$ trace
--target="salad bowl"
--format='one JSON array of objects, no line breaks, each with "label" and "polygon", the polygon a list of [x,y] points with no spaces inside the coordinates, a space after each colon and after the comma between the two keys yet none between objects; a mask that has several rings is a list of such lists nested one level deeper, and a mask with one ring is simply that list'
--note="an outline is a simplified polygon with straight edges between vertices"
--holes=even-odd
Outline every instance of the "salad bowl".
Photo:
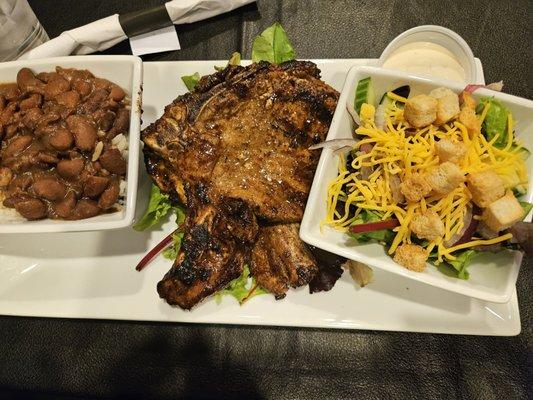
[{"label": "salad bowl", "polygon": [[[324,224],[327,206],[326,202],[328,185],[337,176],[339,159],[332,149],[325,148],[322,152],[301,226],[300,237],[307,243],[347,258],[367,264],[415,281],[427,284],[467,296],[493,302],[504,303],[509,301],[514,289],[523,255],[520,251],[505,250],[497,253],[480,253],[469,266],[470,278],[465,280],[443,274],[437,267],[428,265],[423,272],[417,272],[404,268],[393,261],[380,243],[358,243],[347,235]],[[360,80],[371,77],[375,94],[381,94],[403,85],[410,85],[412,95],[426,93],[438,87],[446,87],[459,94],[465,87],[460,84],[428,77],[419,76],[404,72],[364,66],[352,68],[348,73],[328,135],[327,140],[342,139],[352,139],[355,126],[347,108],[347,104],[353,104],[357,85]],[[533,149],[533,101],[482,88],[474,92],[474,98],[494,97],[512,112],[515,122],[515,134],[525,148]],[[527,191],[520,199],[531,203],[533,198],[533,183],[530,178]],[[530,156],[526,163],[529,177],[533,174],[533,161]],[[526,217],[525,221],[531,221],[531,212]]]}]

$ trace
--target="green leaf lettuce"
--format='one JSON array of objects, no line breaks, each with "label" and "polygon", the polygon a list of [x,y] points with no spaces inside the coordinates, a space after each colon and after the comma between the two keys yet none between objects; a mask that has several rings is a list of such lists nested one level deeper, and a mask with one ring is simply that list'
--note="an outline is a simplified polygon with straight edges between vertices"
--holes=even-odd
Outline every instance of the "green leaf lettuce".
[{"label": "green leaf lettuce", "polygon": [[143,231],[155,225],[159,222],[171,211],[172,207],[168,195],[162,193],[156,185],[152,185],[149,203],[146,211],[142,218],[132,227],[138,231]]},{"label": "green leaf lettuce", "polygon": [[448,260],[447,263],[451,265],[455,269],[457,273],[457,277],[460,279],[469,280],[469,273],[467,270],[467,268],[471,262],[473,257],[478,253],[474,249],[469,249],[464,251],[452,254],[457,258],[454,260]]},{"label": "green leaf lettuce", "polygon": [[189,91],[190,91],[194,90],[200,79],[201,78],[198,72],[195,73],[191,75],[182,76],[181,78],[184,83]]},{"label": "green leaf lettuce", "polygon": [[260,36],[256,37],[253,43],[252,50],[252,59],[254,62],[263,61],[279,64],[283,62],[295,59],[296,55],[294,50],[283,27],[278,23],[274,23],[273,25],[263,31]]},{"label": "green leaf lettuce", "polygon": [[240,277],[237,278],[230,282],[226,288],[219,291],[215,294],[215,299],[218,304],[222,301],[222,296],[227,295],[233,296],[241,305],[246,301],[255,296],[267,293],[268,292],[256,284],[255,278],[250,277],[250,272],[248,266],[245,266]]},{"label": "green leaf lettuce", "polygon": [[497,135],[499,136],[494,143],[495,146],[501,148],[505,147],[508,138],[507,129],[508,116],[510,112],[501,102],[493,98],[482,98],[478,106],[478,112],[481,112],[484,108],[486,104],[490,104],[488,111],[482,125],[482,130],[488,141],[492,140]]}]

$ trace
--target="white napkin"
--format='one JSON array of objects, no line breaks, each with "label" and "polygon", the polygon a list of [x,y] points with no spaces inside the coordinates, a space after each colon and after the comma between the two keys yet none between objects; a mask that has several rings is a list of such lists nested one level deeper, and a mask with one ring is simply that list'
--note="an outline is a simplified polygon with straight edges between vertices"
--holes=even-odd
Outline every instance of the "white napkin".
[{"label": "white napkin", "polygon": [[[82,55],[105,50],[128,38],[119,23],[119,15],[115,14],[75,29],[63,32],[57,37],[31,50],[20,57],[20,59],[31,59],[62,56],[74,54]],[[173,0],[164,4],[173,24],[181,24],[190,23],[209,18],[230,11],[256,0]]]}]

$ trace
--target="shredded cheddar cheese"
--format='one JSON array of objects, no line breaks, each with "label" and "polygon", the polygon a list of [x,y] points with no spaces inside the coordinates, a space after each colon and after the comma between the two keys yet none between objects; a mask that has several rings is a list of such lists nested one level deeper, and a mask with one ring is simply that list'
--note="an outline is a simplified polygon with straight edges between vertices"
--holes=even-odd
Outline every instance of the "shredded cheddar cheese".
[{"label": "shredded cheddar cheese", "polygon": [[[387,95],[393,100],[386,110],[384,129],[379,129],[373,120],[375,112],[373,106],[363,105],[364,113],[361,126],[355,131],[361,139],[352,150],[353,159],[350,168],[346,168],[345,159],[341,157],[338,176],[329,184],[327,195],[327,214],[322,223],[346,232],[363,210],[373,211],[384,220],[394,218],[401,224],[392,230],[395,235],[388,250],[388,254],[394,254],[398,246],[411,242],[413,218],[418,214],[432,210],[438,215],[444,225],[444,234],[424,244],[427,254],[437,251],[437,263],[454,259],[454,252],[476,246],[498,243],[509,239],[511,235],[507,234],[488,240],[477,239],[455,246],[451,245],[461,233],[464,228],[466,212],[472,212],[472,196],[466,184],[462,183],[446,195],[431,194],[418,202],[397,203],[392,193],[399,181],[403,182],[415,173],[425,176],[440,164],[435,147],[436,143],[444,138],[464,144],[467,150],[465,155],[457,164],[465,175],[491,169],[500,175],[508,189],[520,185],[527,185],[527,172],[522,155],[513,147],[514,137],[512,116],[508,120],[508,139],[504,149],[495,147],[497,136],[489,141],[480,133],[470,133],[463,124],[456,120],[440,126],[431,125],[413,132],[403,118],[403,109],[400,105],[408,100],[389,91]],[[488,101],[479,117],[480,123],[484,121],[490,106]]]}]

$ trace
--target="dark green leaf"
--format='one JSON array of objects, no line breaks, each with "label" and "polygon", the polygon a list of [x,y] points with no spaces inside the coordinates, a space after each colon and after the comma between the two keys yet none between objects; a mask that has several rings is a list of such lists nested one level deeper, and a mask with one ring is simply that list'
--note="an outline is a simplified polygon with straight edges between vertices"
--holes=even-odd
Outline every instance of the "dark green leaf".
[{"label": "dark green leaf", "polygon": [[295,52],[285,31],[279,23],[274,23],[273,25],[263,31],[260,36],[256,37],[253,43],[252,50],[252,59],[254,62],[263,61],[279,64],[283,62],[295,59]]},{"label": "dark green leaf", "polygon": [[192,75],[184,76],[180,77],[184,83],[189,91],[195,90],[194,89],[200,80],[200,76],[197,72]]},{"label": "dark green leaf", "polygon": [[150,198],[147,210],[143,216],[133,227],[136,231],[142,231],[153,226],[162,220],[169,212],[172,208],[168,195],[161,193],[159,189],[156,185],[152,185]]}]

